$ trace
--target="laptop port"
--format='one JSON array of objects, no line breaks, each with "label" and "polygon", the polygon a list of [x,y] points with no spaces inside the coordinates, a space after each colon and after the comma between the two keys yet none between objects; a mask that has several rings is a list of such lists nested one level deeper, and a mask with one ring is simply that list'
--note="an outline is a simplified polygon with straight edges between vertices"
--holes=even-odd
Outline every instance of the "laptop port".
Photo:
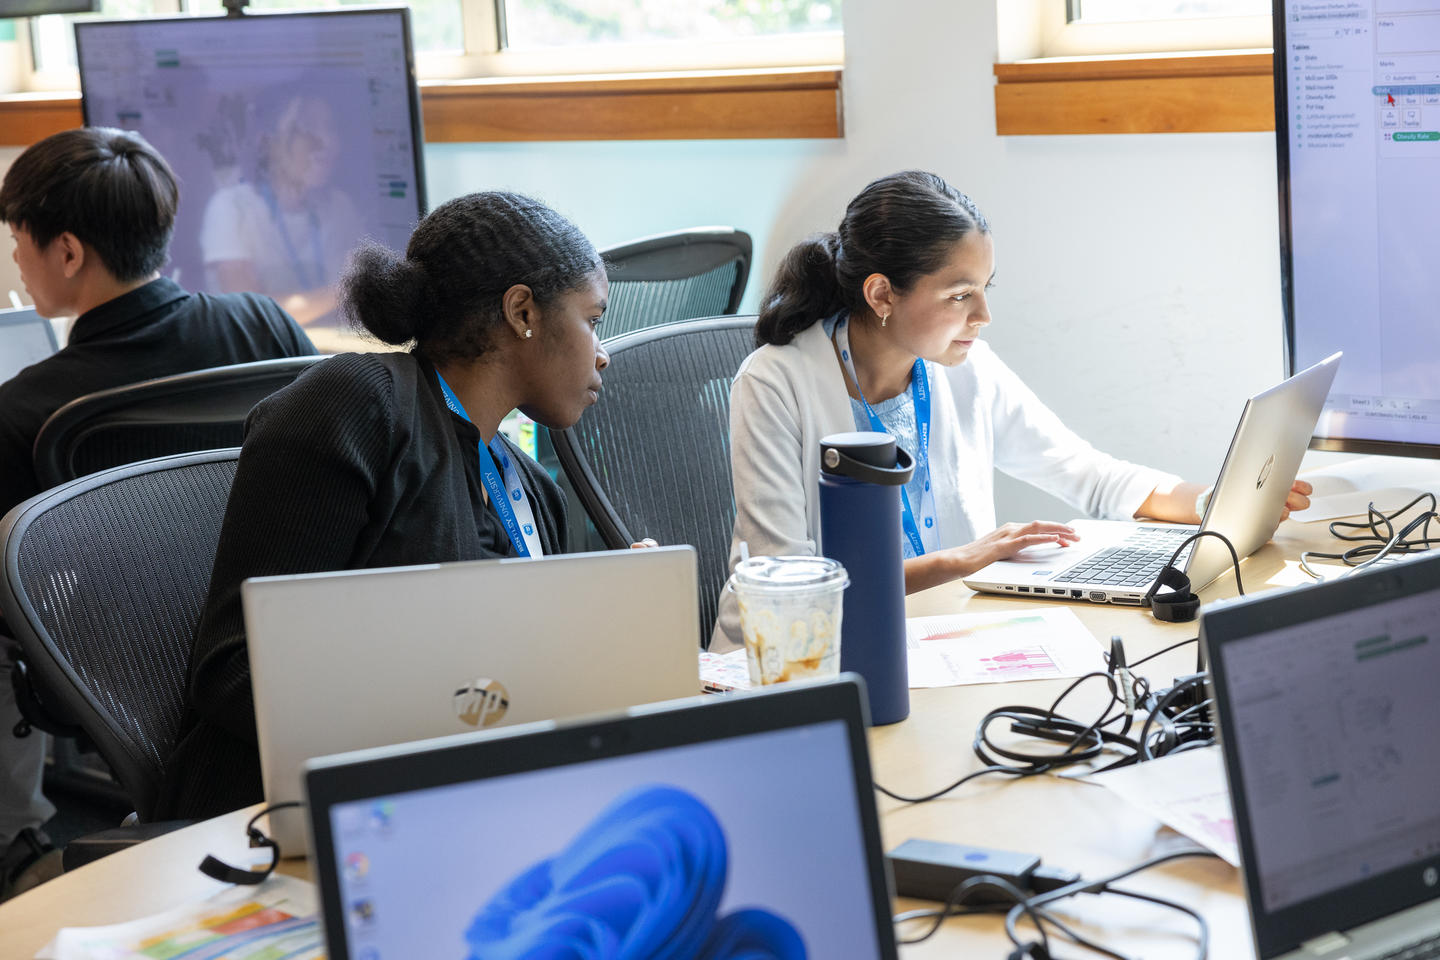
[{"label": "laptop port", "polygon": [[1117,596],[1110,599],[1114,604],[1139,606],[1144,605],[1142,599],[1137,597],[1125,597]]},{"label": "laptop port", "polygon": [[1083,591],[1076,589],[1071,589],[1070,592],[1070,597],[1076,599],[1083,599]]},{"label": "laptop port", "polygon": [[1030,588],[1025,586],[1020,586],[1017,588],[1020,593],[1030,593]]},{"label": "laptop port", "polygon": [[1051,595],[1063,597],[1066,596],[1066,590],[1053,588],[1050,591]]},{"label": "laptop port", "polygon": [[1103,591],[1089,591],[1089,600],[1096,602],[1107,602],[1107,593]]}]

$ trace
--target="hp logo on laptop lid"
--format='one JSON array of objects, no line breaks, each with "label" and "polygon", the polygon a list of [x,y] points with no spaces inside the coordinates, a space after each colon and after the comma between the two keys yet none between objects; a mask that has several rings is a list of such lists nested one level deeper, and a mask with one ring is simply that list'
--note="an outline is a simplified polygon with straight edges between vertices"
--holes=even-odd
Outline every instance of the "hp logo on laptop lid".
[{"label": "hp logo on laptop lid", "polygon": [[1263,465],[1255,485],[1257,490],[1263,487],[1273,468],[1275,458],[1272,453],[1267,459]]},{"label": "hp logo on laptop lid", "polygon": [[509,694],[499,681],[483,677],[469,681],[455,692],[452,701],[456,716],[463,722],[473,727],[486,727],[499,723],[509,708]]}]

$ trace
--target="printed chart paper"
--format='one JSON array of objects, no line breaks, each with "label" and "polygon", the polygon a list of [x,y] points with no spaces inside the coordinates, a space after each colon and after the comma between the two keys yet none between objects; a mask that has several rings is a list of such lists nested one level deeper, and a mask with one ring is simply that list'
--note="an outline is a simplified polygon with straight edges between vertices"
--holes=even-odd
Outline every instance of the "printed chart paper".
[{"label": "printed chart paper", "polygon": [[35,955],[36,960],[157,960],[181,957],[196,960],[325,960],[323,933],[317,915],[317,894],[312,884],[278,874],[256,887],[228,887],[210,898],[130,922],[106,926],[60,929],[55,938]]},{"label": "printed chart paper", "polygon": [[1139,809],[1219,855],[1233,866],[1239,866],[1238,844],[1220,747],[1214,746],[1183,752],[1095,775],[1088,782],[1106,787]]},{"label": "printed chart paper", "polygon": [[907,619],[907,643],[909,650],[909,686],[914,689],[969,684],[1078,677],[1092,671],[1104,671],[1105,665],[1100,645],[1069,608],[1057,607],[1050,609],[1032,608],[1014,612],[946,615]]},{"label": "printed chart paper", "polygon": [[[1106,667],[1099,644],[1069,608],[1060,607],[997,613],[940,615],[906,620],[909,678],[911,689],[959,685],[1077,677]],[[705,692],[722,693],[750,687],[745,649],[722,654],[700,653],[700,676]]]}]

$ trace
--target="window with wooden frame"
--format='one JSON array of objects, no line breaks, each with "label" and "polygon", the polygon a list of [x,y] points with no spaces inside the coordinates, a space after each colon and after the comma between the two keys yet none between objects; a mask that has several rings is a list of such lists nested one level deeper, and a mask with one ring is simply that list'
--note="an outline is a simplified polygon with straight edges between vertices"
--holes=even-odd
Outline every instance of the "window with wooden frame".
[{"label": "window with wooden frame", "polygon": [[1000,135],[1256,131],[1274,129],[1270,0],[997,0],[1001,61],[995,65],[997,130]]}]

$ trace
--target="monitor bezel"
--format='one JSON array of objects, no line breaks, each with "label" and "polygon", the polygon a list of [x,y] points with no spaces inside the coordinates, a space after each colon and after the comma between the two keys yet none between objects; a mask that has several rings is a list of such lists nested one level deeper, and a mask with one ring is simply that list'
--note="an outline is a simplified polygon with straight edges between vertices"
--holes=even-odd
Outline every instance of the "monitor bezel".
[{"label": "monitor bezel", "polygon": [[410,7],[378,5],[319,10],[295,11],[288,10],[248,12],[240,16],[168,16],[100,19],[75,22],[74,27],[77,70],[80,74],[82,121],[85,126],[94,125],[91,113],[92,101],[85,91],[83,59],[83,36],[93,29],[121,24],[137,28],[155,24],[176,23],[209,24],[253,21],[261,19],[291,19],[353,16],[398,15],[401,21],[410,111],[417,225],[428,214],[428,200],[423,153],[424,141],[422,106],[419,91]]},{"label": "monitor bezel", "polygon": [[850,752],[853,789],[872,899],[872,918],[880,960],[898,960],[891,913],[892,883],[880,833],[867,740],[868,715],[863,682],[849,673],[832,682],[782,685],[721,697],[709,695],[633,708],[625,713],[559,722],[544,722],[349,753],[308,762],[304,775],[312,868],[319,887],[330,958],[343,960],[351,956],[329,812],[335,805],[655,751],[833,722],[844,723]]},{"label": "monitor bezel", "polygon": [[14,10],[7,9],[5,4],[0,3],[0,19],[30,18],[55,14],[66,15],[81,14],[98,12],[101,7],[100,0],[69,0],[69,2],[45,2],[45,0],[33,0],[29,3],[20,0],[14,3]]},{"label": "monitor bezel", "polygon": [[[1287,377],[1293,376],[1297,369],[1292,240],[1289,136],[1288,75],[1286,69],[1286,0],[1272,0],[1273,48],[1276,53],[1273,60],[1273,75],[1278,194],[1282,305],[1284,329],[1283,344]],[[1440,442],[1431,444],[1338,436],[1312,435],[1308,449],[1338,452],[1440,459]]]},{"label": "monitor bezel", "polygon": [[1206,609],[1201,615],[1200,642],[1211,673],[1211,695],[1215,702],[1217,741],[1221,744],[1257,957],[1266,960],[1299,948],[1304,942],[1332,931],[1345,931],[1436,898],[1440,891],[1426,885],[1423,879],[1426,869],[1440,869],[1440,855],[1409,864],[1271,912],[1264,907],[1248,809],[1246,784],[1237,752],[1228,742],[1229,731],[1235,730],[1235,717],[1226,692],[1230,673],[1226,647],[1261,634],[1295,626],[1413,595],[1440,590],[1440,555],[1422,556],[1391,566],[1384,566],[1333,581],[1245,597]]}]

